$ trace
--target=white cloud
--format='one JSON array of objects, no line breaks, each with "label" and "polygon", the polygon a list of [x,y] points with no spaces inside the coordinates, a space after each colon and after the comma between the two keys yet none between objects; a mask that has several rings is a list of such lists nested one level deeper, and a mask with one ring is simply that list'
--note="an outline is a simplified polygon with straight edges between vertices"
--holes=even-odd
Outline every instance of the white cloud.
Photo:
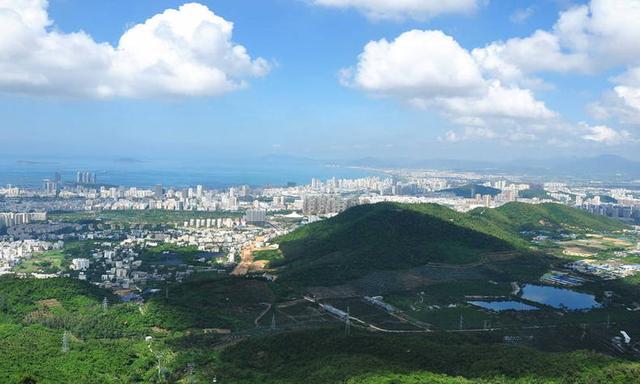
[{"label": "white cloud", "polygon": [[372,19],[404,19],[408,18],[420,20],[423,20],[443,14],[460,13],[465,13],[473,11],[480,4],[480,0],[310,0],[312,4],[323,6],[339,8],[355,8]]},{"label": "white cloud", "polygon": [[573,7],[561,13],[557,22],[550,31],[538,30],[528,37],[510,39],[504,42],[494,42],[483,48],[475,49],[473,53],[484,71],[509,82],[528,80],[528,75],[540,72],[575,72],[590,74],[621,65],[631,65],[640,63],[640,22],[640,0],[592,0],[589,4]]},{"label": "white cloud", "polygon": [[514,38],[504,42],[494,42],[483,48],[477,48],[472,51],[473,56],[479,64],[482,71],[489,76],[496,77],[509,84],[526,84],[532,82],[531,73],[546,71],[554,71],[565,72],[586,70],[589,65],[587,56],[581,52],[568,53],[564,51],[557,36],[551,33],[543,31],[537,31],[528,38]]},{"label": "white cloud", "polygon": [[442,141],[451,142],[453,143],[461,141],[462,139],[459,134],[453,131],[450,130],[445,133],[444,137],[440,137],[439,140]]},{"label": "white cloud", "polygon": [[602,125],[594,126],[590,126],[582,122],[581,126],[582,130],[586,132],[582,137],[584,140],[611,145],[631,142],[635,141],[629,132],[622,130],[616,130],[607,126]]},{"label": "white cloud", "polygon": [[[370,42],[362,52],[356,65],[342,72],[342,83],[378,97],[392,97],[423,109],[435,110],[462,128],[462,132],[450,131],[441,139],[452,142],[478,138],[473,129],[490,129],[495,134],[490,138],[509,141],[544,139],[548,143],[562,143],[587,141],[606,144],[621,144],[631,137],[628,131],[618,130],[601,125],[587,129],[565,121],[535,96],[532,90],[552,87],[538,76],[546,72],[594,75],[606,71],[627,68],[626,74],[613,78],[614,86],[601,102],[591,105],[592,115],[602,118],[616,117],[619,121],[629,124],[640,124],[640,25],[640,0],[591,0],[588,4],[572,7],[561,13],[555,25],[550,30],[538,30],[526,37],[493,42],[469,52],[450,37],[439,31],[411,31],[401,35],[393,41],[382,40]],[[531,10],[524,10],[514,17],[516,21],[521,21],[530,15]]]},{"label": "white cloud", "polygon": [[543,102],[536,100],[533,94],[530,90],[513,87],[504,87],[497,79],[489,82],[483,94],[478,96],[468,97],[451,97],[439,98],[435,100],[435,104],[443,106],[448,112],[457,116],[468,116],[522,119],[552,119],[558,115],[554,112],[549,110]]},{"label": "white cloud", "polygon": [[517,24],[521,24],[525,22],[527,20],[533,15],[535,11],[533,7],[526,7],[528,8],[519,9],[514,12],[510,17],[510,21]]},{"label": "white cloud", "polygon": [[195,3],[186,4],[176,9],[170,9],[128,29],[122,36],[117,46],[97,42],[84,32],[66,33],[57,30],[47,16],[47,0],[0,0],[0,92],[30,95],[78,96],[99,98],[122,97],[172,97],[218,95],[244,87],[249,78],[265,75],[269,70],[269,64],[261,58],[251,59],[245,48],[232,42],[233,24],[216,15],[205,6]]},{"label": "white cloud", "polygon": [[[440,31],[424,31],[414,30],[402,34],[391,42],[384,39],[368,43],[360,56],[356,66],[342,72],[343,82],[350,86],[376,96],[393,97],[420,108],[438,111],[455,123],[468,127],[482,127],[487,132],[486,127],[491,124],[495,129],[507,127],[511,130],[521,130],[556,118],[557,114],[547,108],[543,102],[537,100],[531,91],[514,86],[504,86],[500,80],[489,77],[483,77],[478,64],[472,55],[452,38]],[[448,141],[455,141],[462,136],[450,136]],[[464,137],[479,136],[470,135],[468,131]]]},{"label": "white cloud", "polygon": [[640,125],[640,67],[636,67],[630,69],[623,74],[612,79],[615,87],[604,94],[600,101],[589,106],[589,111],[594,118],[601,120],[606,120],[613,117],[624,124]]},{"label": "white cloud", "polygon": [[563,47],[570,51],[583,52],[589,55],[593,66],[599,69],[621,64],[625,65],[640,62],[640,23],[640,0],[592,0],[589,5],[575,7],[561,14],[559,19],[554,28],[554,32],[561,40]]},{"label": "white cloud", "polygon": [[463,96],[480,92],[484,86],[484,81],[473,58],[451,37],[439,31],[428,31],[412,30],[401,35],[391,43],[385,39],[369,42],[360,56],[355,72],[351,71],[351,83],[358,88],[378,94],[430,97],[446,95],[451,96]]},{"label": "white cloud", "polygon": [[492,140],[498,137],[498,134],[494,131],[492,129],[479,127],[466,127],[461,134],[450,130],[445,133],[445,136],[440,138],[440,141],[445,141],[454,143],[457,142],[469,140]]}]

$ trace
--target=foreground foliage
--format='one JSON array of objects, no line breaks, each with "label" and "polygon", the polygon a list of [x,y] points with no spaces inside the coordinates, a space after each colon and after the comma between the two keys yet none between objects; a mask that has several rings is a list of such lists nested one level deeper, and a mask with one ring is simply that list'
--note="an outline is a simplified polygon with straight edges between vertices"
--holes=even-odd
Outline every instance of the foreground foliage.
[{"label": "foreground foliage", "polygon": [[640,374],[640,364],[620,361],[589,352],[558,353],[547,353],[521,347],[513,347],[494,343],[490,336],[456,336],[451,334],[422,336],[396,336],[360,332],[346,338],[340,329],[283,334],[247,341],[231,347],[222,354],[224,382],[243,383],[299,383],[303,377],[305,383],[394,384],[440,383],[446,384],[487,383],[560,383],[584,384],[605,383],[610,384],[635,382]]}]

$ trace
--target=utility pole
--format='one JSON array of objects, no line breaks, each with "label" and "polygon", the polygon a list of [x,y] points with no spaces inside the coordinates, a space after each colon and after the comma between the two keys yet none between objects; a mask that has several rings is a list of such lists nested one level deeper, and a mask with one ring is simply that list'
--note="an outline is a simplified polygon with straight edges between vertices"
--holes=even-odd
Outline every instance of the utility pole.
[{"label": "utility pole", "polygon": [[345,319],[345,334],[346,336],[350,336],[350,309],[351,308],[347,307],[347,315]]},{"label": "utility pole", "polygon": [[196,383],[195,372],[195,364],[193,363],[189,363],[187,366],[187,383],[191,384]]},{"label": "utility pole", "polygon": [[272,316],[271,326],[271,330],[274,331],[277,329],[276,322],[276,320],[275,311]]},{"label": "utility pole", "polygon": [[459,322],[459,330],[463,330],[464,324],[464,320],[462,315],[460,315]]},{"label": "utility pole", "polygon": [[64,331],[62,339],[62,352],[64,353],[68,353],[69,351],[69,343],[67,331]]},{"label": "utility pole", "polygon": [[158,381],[161,382],[165,382],[164,367],[163,369],[162,363],[163,355],[162,353],[158,353],[156,357],[157,357],[157,367]]}]

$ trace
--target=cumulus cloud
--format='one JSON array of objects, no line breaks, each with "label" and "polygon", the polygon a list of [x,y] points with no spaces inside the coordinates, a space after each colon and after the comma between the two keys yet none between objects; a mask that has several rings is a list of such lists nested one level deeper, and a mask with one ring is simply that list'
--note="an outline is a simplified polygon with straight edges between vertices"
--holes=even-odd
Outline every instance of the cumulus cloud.
[{"label": "cumulus cloud", "polygon": [[504,42],[494,42],[482,48],[473,49],[472,54],[485,74],[496,77],[509,84],[529,84],[534,81],[529,75],[533,73],[548,71],[566,72],[575,71],[584,72],[590,66],[587,54],[580,52],[565,52],[557,35],[544,31],[536,31],[532,36],[524,38],[514,38]]},{"label": "cumulus cloud", "polygon": [[640,63],[640,23],[640,0],[593,0],[588,4],[573,7],[561,13],[551,31],[537,30],[531,36],[490,43],[486,47],[474,49],[473,54],[481,65],[482,70],[509,82],[532,81],[528,76],[540,72],[551,72],[591,74],[621,65],[628,65]]},{"label": "cumulus cloud", "polygon": [[[454,142],[468,139],[487,138],[511,141],[543,139],[550,143],[585,142],[612,144],[624,143],[630,132],[599,125],[588,129],[566,121],[535,97],[533,90],[547,89],[553,86],[538,76],[548,72],[592,75],[615,70],[627,70],[624,74],[613,78],[613,86],[600,102],[592,104],[590,108],[593,116],[604,119],[613,117],[626,124],[640,124],[640,22],[640,0],[592,0],[586,4],[571,7],[561,13],[553,27],[548,30],[538,30],[527,36],[492,42],[469,51],[459,45],[456,40],[439,31],[409,31],[390,41],[384,39],[370,42],[359,56],[357,64],[342,72],[342,83],[374,96],[395,98],[420,108],[437,111],[461,127],[462,131],[450,131],[441,140]],[[515,22],[521,21],[530,15],[531,10],[523,10],[513,17]],[[488,137],[475,134],[478,128],[489,129],[493,134]]]},{"label": "cumulus cloud", "polygon": [[612,145],[635,141],[632,137],[630,133],[624,130],[616,130],[607,126],[602,125],[594,126],[590,126],[582,122],[581,126],[582,130],[586,132],[582,137],[585,140],[599,143]]},{"label": "cumulus cloud", "polygon": [[[530,90],[512,86],[506,86],[498,79],[483,76],[478,63],[469,52],[458,44],[456,40],[440,31],[426,31],[414,30],[402,34],[392,41],[384,39],[368,43],[359,57],[357,65],[343,72],[343,83],[376,96],[393,97],[420,108],[439,111],[455,123],[469,127],[483,127],[483,131],[468,130],[466,135],[451,136],[449,141],[455,141],[461,137],[471,137],[470,132],[494,132],[486,129],[488,125],[508,126],[512,130],[520,130],[525,126],[538,126],[542,120],[548,122],[556,118],[557,114],[546,107],[544,103],[536,99]],[[509,135],[515,139],[525,137],[522,135]]]},{"label": "cumulus cloud", "polygon": [[310,0],[312,4],[329,7],[340,8],[353,8],[358,10],[371,19],[402,19],[409,18],[423,20],[443,14],[460,13],[465,13],[473,11],[479,4],[481,0]]},{"label": "cumulus cloud", "polygon": [[589,106],[589,110],[593,117],[600,120],[605,120],[614,117],[619,121],[625,124],[631,124],[636,125],[640,124],[640,67],[636,67],[630,69],[621,75],[611,79],[615,86],[609,91],[604,94],[600,101]]},{"label": "cumulus cloud", "polygon": [[381,94],[423,97],[448,96],[464,96],[481,92],[485,84],[476,64],[468,52],[451,37],[440,31],[428,31],[412,30],[401,35],[391,42],[385,39],[369,42],[360,56],[355,72],[351,72],[353,85],[364,90]]},{"label": "cumulus cloud", "polygon": [[601,120],[614,119],[623,124],[640,124],[640,43],[640,0],[592,0],[587,4],[573,7],[561,13],[558,20],[551,31],[537,31],[532,36],[522,39],[511,39],[504,42],[492,43],[485,47],[474,51],[474,56],[480,61],[483,72],[492,73],[507,82],[523,83],[532,80],[531,74],[544,71],[591,74],[623,68],[626,72],[611,79],[613,87],[602,95],[601,100],[588,106],[588,110],[593,117]]},{"label": "cumulus cloud", "polygon": [[169,97],[218,95],[245,87],[249,78],[265,75],[269,70],[269,63],[262,58],[252,59],[244,47],[232,42],[233,24],[215,14],[204,5],[193,3],[183,5],[177,9],[170,9],[128,29],[121,37],[117,46],[97,42],[85,32],[64,33],[56,29],[47,12],[48,1],[44,0],[0,0],[0,92],[17,94],[104,98],[121,97]]}]

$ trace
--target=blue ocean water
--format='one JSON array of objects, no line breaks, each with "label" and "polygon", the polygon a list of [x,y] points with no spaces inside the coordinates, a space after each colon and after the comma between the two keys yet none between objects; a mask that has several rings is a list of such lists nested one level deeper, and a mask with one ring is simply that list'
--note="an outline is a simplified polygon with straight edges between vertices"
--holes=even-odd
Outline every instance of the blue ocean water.
[{"label": "blue ocean water", "polygon": [[41,188],[43,179],[53,178],[56,172],[60,173],[63,182],[75,182],[77,171],[95,171],[99,184],[129,187],[151,187],[157,184],[161,184],[166,187],[185,188],[200,184],[208,188],[223,188],[236,185],[264,186],[269,185],[278,186],[293,182],[297,184],[307,184],[314,178],[325,180],[332,177],[341,178],[353,178],[371,176],[376,174],[363,170],[337,166],[318,161],[282,158],[267,158],[232,160],[205,160],[183,161],[152,160],[138,161],[129,159],[119,160],[48,159],[27,160],[0,158],[0,185],[5,186],[9,184],[26,188]]}]

